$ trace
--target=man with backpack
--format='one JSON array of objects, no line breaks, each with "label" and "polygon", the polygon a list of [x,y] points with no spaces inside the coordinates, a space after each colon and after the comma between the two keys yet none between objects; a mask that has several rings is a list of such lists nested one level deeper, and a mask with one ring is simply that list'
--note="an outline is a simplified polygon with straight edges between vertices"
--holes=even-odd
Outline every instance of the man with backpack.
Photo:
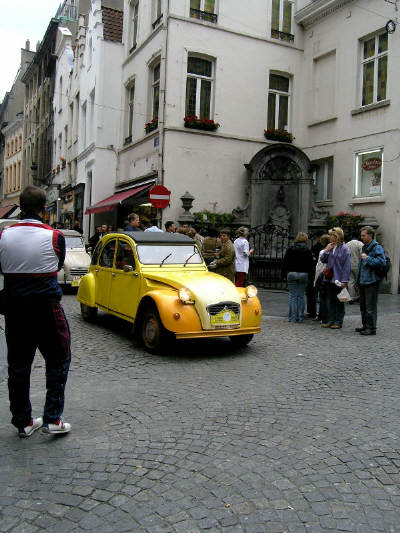
[{"label": "man with backpack", "polygon": [[374,239],[374,229],[370,226],[366,226],[361,229],[361,239],[363,246],[361,253],[357,278],[357,284],[359,288],[360,298],[360,306],[362,326],[354,330],[362,335],[376,335],[377,307],[379,284],[382,278],[386,276],[389,266],[389,262],[386,257],[383,247]]}]

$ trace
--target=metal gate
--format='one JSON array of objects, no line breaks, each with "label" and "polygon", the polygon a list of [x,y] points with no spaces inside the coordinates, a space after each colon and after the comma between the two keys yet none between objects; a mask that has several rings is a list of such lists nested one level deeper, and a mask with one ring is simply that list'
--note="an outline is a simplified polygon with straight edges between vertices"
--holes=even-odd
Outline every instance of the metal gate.
[{"label": "metal gate", "polygon": [[282,227],[271,224],[257,226],[251,229],[249,235],[250,248],[255,249],[250,261],[248,280],[260,287],[270,289],[287,289],[287,282],[282,280],[282,260],[287,249],[293,240],[290,235],[288,230]]}]

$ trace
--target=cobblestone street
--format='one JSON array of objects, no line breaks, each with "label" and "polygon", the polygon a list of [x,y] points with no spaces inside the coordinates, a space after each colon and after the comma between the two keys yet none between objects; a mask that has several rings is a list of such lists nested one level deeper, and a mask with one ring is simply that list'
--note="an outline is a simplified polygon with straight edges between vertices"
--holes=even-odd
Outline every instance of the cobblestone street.
[{"label": "cobblestone street", "polygon": [[[233,532],[260,533],[375,532],[400,532],[400,411],[399,312],[380,315],[377,337],[361,337],[353,332],[360,323],[358,315],[346,316],[342,331],[324,330],[314,321],[291,325],[282,317],[263,317],[263,332],[246,348],[233,352],[228,340],[186,341],[161,357],[147,354],[131,340],[127,325],[102,313],[95,325],[83,322],[74,295],[66,295],[63,300],[72,331],[73,357],[67,388],[65,419],[72,424],[72,433],[61,437],[46,436],[37,431],[30,439],[19,439],[9,421],[7,383],[3,377],[0,389],[0,532],[29,533],[46,530],[54,533],[95,531],[99,533],[126,532],[145,533]],[[35,416],[41,415],[45,389],[42,357],[36,356],[31,395]]]}]

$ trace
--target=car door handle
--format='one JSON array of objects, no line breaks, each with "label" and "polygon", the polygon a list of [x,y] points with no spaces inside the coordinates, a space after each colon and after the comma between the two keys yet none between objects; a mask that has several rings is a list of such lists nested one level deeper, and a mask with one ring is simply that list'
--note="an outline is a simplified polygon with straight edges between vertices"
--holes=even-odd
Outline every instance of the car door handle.
[{"label": "car door handle", "polygon": [[111,274],[113,278],[114,276],[115,278],[116,274],[114,272]]},{"label": "car door handle", "polygon": [[133,273],[132,272],[133,276],[138,277],[138,273],[134,272]]}]

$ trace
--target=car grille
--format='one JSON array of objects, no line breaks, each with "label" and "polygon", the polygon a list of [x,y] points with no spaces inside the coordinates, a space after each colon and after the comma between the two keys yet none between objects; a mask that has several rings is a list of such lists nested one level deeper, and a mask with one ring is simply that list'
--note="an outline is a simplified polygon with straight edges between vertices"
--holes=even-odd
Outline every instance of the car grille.
[{"label": "car grille", "polygon": [[71,268],[70,270],[70,274],[74,276],[82,276],[88,273],[88,269],[86,268]]},{"label": "car grille", "polygon": [[209,305],[207,308],[209,315],[216,315],[225,309],[229,310],[238,315],[240,314],[240,304],[239,304],[235,302],[219,302],[221,303]]}]

